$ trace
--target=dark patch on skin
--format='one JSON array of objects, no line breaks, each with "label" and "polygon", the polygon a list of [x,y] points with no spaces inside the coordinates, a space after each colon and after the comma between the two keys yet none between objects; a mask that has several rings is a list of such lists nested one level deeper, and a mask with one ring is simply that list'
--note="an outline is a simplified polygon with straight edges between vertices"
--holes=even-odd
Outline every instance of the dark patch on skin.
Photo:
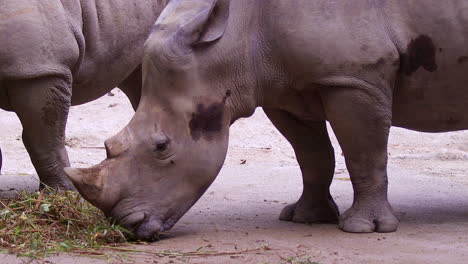
[{"label": "dark patch on skin", "polygon": [[55,126],[58,121],[59,117],[56,107],[54,107],[54,105],[50,103],[47,103],[42,109],[43,114],[42,116],[42,120],[47,126],[52,127],[50,126]]},{"label": "dark patch on skin", "polygon": [[223,103],[225,103],[227,99],[231,96],[231,90],[227,90],[225,95],[223,99]]},{"label": "dark patch on skin", "polygon": [[221,103],[214,103],[206,107],[204,104],[197,104],[196,112],[192,113],[192,117],[189,123],[189,127],[191,132],[192,140],[198,141],[202,136],[209,135],[221,131],[223,127],[223,123],[224,107],[227,100],[231,95],[231,91],[228,89]]},{"label": "dark patch on skin", "polygon": [[172,160],[170,160],[170,164],[174,165],[176,163]]},{"label": "dark patch on skin", "polygon": [[367,45],[362,45],[361,48],[362,51],[367,51],[369,48],[369,46]]},{"label": "dark patch on skin", "polygon": [[439,52],[442,52],[444,50],[441,48],[439,48]]},{"label": "dark patch on skin", "polygon": [[405,53],[401,55],[401,60],[400,71],[408,76],[413,74],[415,72],[421,67],[426,70],[430,72],[436,71],[438,67],[436,63],[436,48],[431,38],[425,35],[421,35],[409,43]]},{"label": "dark patch on skin", "polygon": [[468,56],[463,56],[459,57],[457,61],[459,64],[464,64],[462,63],[468,62]]},{"label": "dark patch on skin", "polygon": [[383,65],[385,64],[385,59],[383,58],[378,59],[375,63],[367,64],[366,64],[361,67],[365,70],[374,70],[379,68]]}]

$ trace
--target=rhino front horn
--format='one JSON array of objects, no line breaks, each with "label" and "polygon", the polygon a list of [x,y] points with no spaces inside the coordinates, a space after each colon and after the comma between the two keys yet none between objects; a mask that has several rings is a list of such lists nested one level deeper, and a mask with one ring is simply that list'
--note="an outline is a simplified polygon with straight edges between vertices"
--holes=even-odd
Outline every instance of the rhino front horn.
[{"label": "rhino front horn", "polygon": [[97,201],[99,197],[103,187],[103,178],[100,169],[96,168],[82,169],[72,168],[66,167],[64,170],[75,186],[84,198],[88,200],[93,203]]},{"label": "rhino front horn", "polygon": [[75,185],[81,183],[83,177],[81,169],[78,169],[67,167],[63,169],[66,174]]}]

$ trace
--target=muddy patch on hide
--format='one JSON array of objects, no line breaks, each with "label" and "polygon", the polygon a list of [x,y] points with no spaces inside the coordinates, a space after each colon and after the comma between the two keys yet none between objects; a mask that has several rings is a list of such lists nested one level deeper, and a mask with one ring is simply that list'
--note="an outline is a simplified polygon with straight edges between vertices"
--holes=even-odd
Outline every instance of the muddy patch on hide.
[{"label": "muddy patch on hide", "polygon": [[196,112],[192,114],[192,118],[189,124],[190,129],[193,140],[198,140],[207,133],[211,133],[219,131],[222,129],[222,121],[224,110],[224,104],[220,103],[216,103],[206,107],[204,104],[198,104]]},{"label": "muddy patch on hide", "polygon": [[192,117],[189,123],[189,127],[191,132],[192,139],[196,141],[200,139],[203,136],[209,136],[213,134],[222,130],[223,126],[223,118],[225,105],[227,100],[232,93],[228,90],[223,100],[219,103],[214,103],[206,107],[204,104],[197,104],[196,112],[192,113]]},{"label": "muddy patch on hide", "polygon": [[427,71],[432,72],[436,71],[438,67],[436,63],[436,47],[433,42],[431,38],[425,35],[421,35],[409,43],[405,53],[401,55],[401,64],[400,71],[407,75],[411,75],[415,72],[421,67]]},{"label": "muddy patch on hide", "polygon": [[362,66],[363,69],[368,71],[378,69],[382,66],[385,65],[385,61],[386,62],[384,58],[380,58],[374,63],[366,64]]},{"label": "muddy patch on hide", "polygon": [[457,61],[459,64],[463,64],[467,62],[468,62],[468,56],[463,56],[459,57]]}]

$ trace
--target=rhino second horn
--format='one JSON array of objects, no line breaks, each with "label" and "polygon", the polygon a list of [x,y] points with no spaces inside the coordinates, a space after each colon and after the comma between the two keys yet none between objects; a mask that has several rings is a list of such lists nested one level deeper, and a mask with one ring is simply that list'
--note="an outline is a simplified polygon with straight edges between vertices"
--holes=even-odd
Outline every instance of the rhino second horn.
[{"label": "rhino second horn", "polygon": [[105,144],[106,153],[108,158],[113,158],[117,157],[128,149],[129,143],[128,134],[126,130],[124,130],[115,136],[105,141],[104,146]]}]

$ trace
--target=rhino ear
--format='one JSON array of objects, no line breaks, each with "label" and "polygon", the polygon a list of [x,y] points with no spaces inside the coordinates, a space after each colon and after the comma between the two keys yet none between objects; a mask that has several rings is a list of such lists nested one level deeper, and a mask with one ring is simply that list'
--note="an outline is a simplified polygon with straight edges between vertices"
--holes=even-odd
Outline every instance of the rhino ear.
[{"label": "rhino ear", "polygon": [[229,16],[229,4],[227,1],[213,0],[196,0],[200,5],[195,16],[183,25],[181,25],[177,33],[177,37],[179,41],[183,41],[185,45],[189,45],[190,46],[212,42],[217,40],[223,36],[226,28]]}]

